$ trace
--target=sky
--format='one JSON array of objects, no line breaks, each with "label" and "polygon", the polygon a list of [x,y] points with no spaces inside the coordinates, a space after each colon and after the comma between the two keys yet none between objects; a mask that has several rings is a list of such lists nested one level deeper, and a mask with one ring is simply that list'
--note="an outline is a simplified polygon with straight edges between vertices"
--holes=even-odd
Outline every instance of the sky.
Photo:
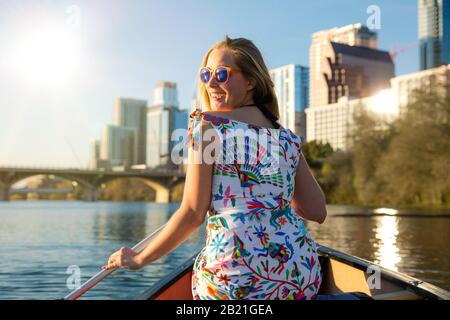
[{"label": "sky", "polygon": [[130,97],[148,100],[152,105],[154,85],[161,80],[177,82],[180,108],[189,109],[196,89],[197,70],[204,54],[211,45],[225,37],[244,37],[252,40],[260,50],[269,69],[292,63],[308,66],[311,36],[314,32],[355,23],[366,24],[372,13],[367,11],[372,4],[380,8],[380,27],[377,31],[379,49],[388,51],[404,47],[411,48],[398,55],[395,61],[397,75],[418,71],[417,24],[417,0],[319,0],[315,1],[297,0],[232,0],[224,1],[208,0],[87,0],[83,1],[49,0],[0,0],[0,166],[53,167],[87,167],[91,141],[100,137],[102,128],[112,122],[112,105],[116,97]]}]

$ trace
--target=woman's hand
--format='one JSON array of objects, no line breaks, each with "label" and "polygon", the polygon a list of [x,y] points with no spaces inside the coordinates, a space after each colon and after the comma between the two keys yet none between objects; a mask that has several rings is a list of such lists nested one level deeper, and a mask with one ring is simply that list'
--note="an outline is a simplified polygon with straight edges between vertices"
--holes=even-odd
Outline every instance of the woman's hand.
[{"label": "woman's hand", "polygon": [[143,264],[141,259],[138,253],[131,249],[127,247],[123,247],[111,255],[108,261],[108,264],[102,267],[103,270],[106,270],[114,268],[125,268],[133,270],[137,270],[142,268]]}]

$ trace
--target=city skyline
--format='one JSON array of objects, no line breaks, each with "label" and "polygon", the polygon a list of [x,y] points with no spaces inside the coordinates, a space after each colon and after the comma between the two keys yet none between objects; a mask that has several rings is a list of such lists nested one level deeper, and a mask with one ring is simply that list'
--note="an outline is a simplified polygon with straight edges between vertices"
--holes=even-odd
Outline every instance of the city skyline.
[{"label": "city skyline", "polygon": [[[233,15],[226,14],[226,22],[220,19],[220,11],[225,13],[234,5],[217,3],[210,4],[204,1],[186,4],[170,1],[154,1],[128,6],[118,2],[97,2],[93,4],[82,1],[69,2],[64,0],[57,5],[42,1],[32,5],[19,5],[13,1],[6,1],[1,4],[0,17],[3,27],[0,33],[0,41],[7,44],[5,52],[0,54],[0,68],[7,71],[0,74],[0,85],[12,88],[0,96],[1,113],[6,116],[0,118],[0,142],[3,147],[0,153],[0,165],[35,165],[69,167],[86,167],[89,159],[89,142],[99,136],[102,127],[112,119],[112,104],[117,97],[129,97],[152,101],[153,86],[160,80],[177,82],[181,109],[190,109],[195,87],[196,70],[206,49],[227,34],[231,37],[246,37],[254,41],[262,52],[270,70],[291,63],[307,66],[312,32],[359,22],[365,24],[370,15],[366,9],[371,5],[378,5],[381,11],[381,29],[376,31],[378,35],[378,47],[383,50],[389,50],[417,42],[417,1],[400,1],[393,4],[386,1],[359,1],[357,5],[348,1],[339,2],[323,1],[319,4],[301,4],[291,1],[281,3],[273,1],[262,2],[257,8],[255,0],[240,5],[240,11],[233,10]],[[41,81],[32,77],[26,81],[14,72],[4,55],[12,52],[23,31],[18,26],[21,18],[26,18],[26,27],[35,26],[39,29],[39,18],[48,17],[47,22],[56,21],[54,25],[67,27],[67,16],[77,12],[78,7],[80,16],[79,26],[72,26],[72,31],[80,40],[80,56],[73,59],[74,66],[69,75],[71,81],[56,83]],[[418,71],[418,48],[399,54],[395,62],[397,75]],[[206,7],[208,28],[203,28],[202,9]],[[403,24],[396,25],[399,11]],[[314,13],[319,14],[324,19],[313,19]],[[263,18],[270,22],[262,25],[258,24]],[[184,55],[180,62],[177,58],[179,51]],[[223,21],[223,25],[211,23],[213,21]],[[142,22],[142,18],[148,18],[148,24]]]}]

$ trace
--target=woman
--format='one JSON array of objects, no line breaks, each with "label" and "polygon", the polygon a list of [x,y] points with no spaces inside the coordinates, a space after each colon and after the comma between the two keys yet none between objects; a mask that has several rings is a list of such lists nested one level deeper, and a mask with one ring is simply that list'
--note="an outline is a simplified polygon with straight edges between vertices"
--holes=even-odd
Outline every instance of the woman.
[{"label": "woman", "polygon": [[199,73],[199,91],[206,112],[195,111],[190,114],[188,166],[183,197],[180,207],[172,216],[165,227],[140,254],[128,248],[122,248],[111,256],[105,269],[119,267],[139,269],[172,251],[183,242],[207,219],[207,238],[206,245],[195,260],[192,281],[192,291],[194,299],[312,299],[316,297],[321,281],[321,272],[315,245],[303,223],[303,219],[323,223],[327,215],[324,194],[312,175],[301,151],[301,139],[291,131],[280,126],[277,121],[279,117],[278,106],[271,79],[260,52],[251,41],[243,38],[231,39],[227,37],[211,47],[205,55]]}]

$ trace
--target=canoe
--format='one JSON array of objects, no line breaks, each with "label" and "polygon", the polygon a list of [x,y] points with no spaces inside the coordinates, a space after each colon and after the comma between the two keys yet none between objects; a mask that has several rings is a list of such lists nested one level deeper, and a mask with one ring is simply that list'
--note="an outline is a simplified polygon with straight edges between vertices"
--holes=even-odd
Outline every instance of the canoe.
[{"label": "canoe", "polygon": [[[327,297],[332,300],[336,300],[349,294],[360,299],[389,300],[450,300],[450,293],[438,287],[405,274],[387,269],[363,259],[334,250],[324,246],[318,246],[318,252],[323,274],[323,280],[317,297]],[[192,300],[191,285],[192,269],[197,254],[188,260],[150,288],[134,298],[138,300]]]}]

